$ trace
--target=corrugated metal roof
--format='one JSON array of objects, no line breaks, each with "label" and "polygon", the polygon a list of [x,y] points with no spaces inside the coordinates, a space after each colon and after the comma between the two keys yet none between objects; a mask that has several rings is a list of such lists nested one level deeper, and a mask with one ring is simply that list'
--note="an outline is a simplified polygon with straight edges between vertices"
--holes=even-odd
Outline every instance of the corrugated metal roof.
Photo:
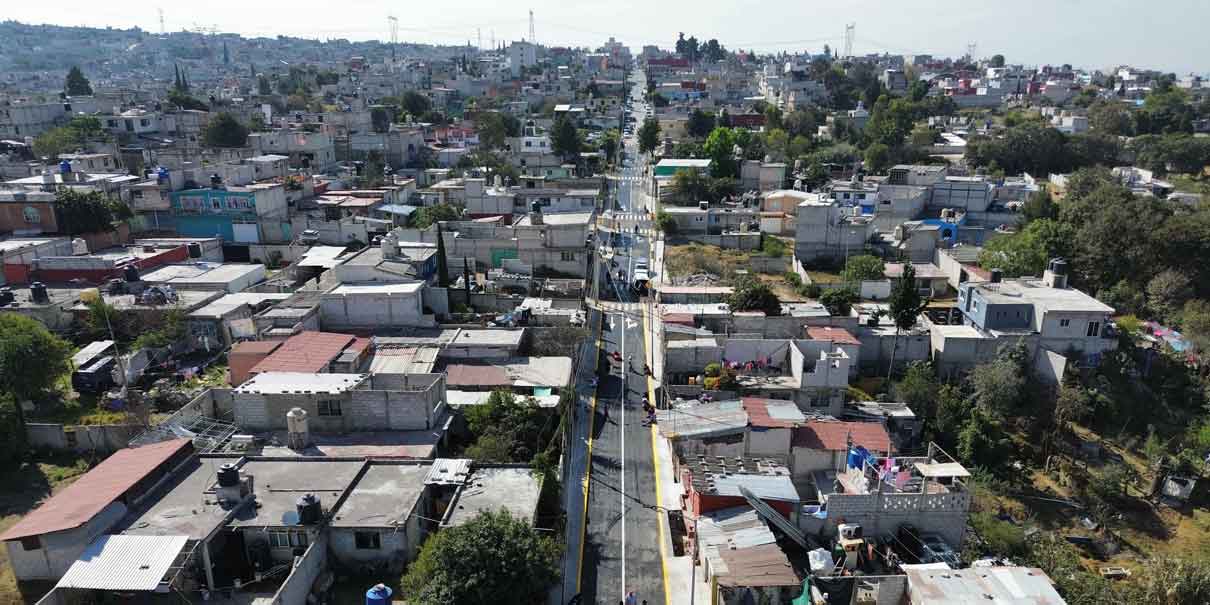
[{"label": "corrugated metal roof", "polygon": [[71,529],[86,523],[163,463],[184,448],[192,446],[189,439],[175,439],[140,447],[120,450],[57,494],[47,500],[0,536],[0,542]]},{"label": "corrugated metal roof", "polygon": [[914,605],[941,605],[973,603],[1028,603],[1032,605],[1060,605],[1066,602],[1055,589],[1049,577],[1041,569],[1015,566],[954,570],[932,570],[910,569],[906,570],[911,601]]},{"label": "corrugated metal roof", "polygon": [[105,590],[155,591],[188,541],[187,536],[106,535],[100,537],[89,545],[58,582],[55,588],[67,588]]},{"label": "corrugated metal roof", "polygon": [[796,502],[800,500],[798,493],[790,477],[781,475],[733,474],[715,474],[709,477],[713,489],[708,492],[712,495],[742,497],[739,487],[745,487],[757,497],[763,500],[770,500]]},{"label": "corrugated metal roof", "polygon": [[434,484],[439,485],[460,485],[465,483],[470,471],[471,459],[455,459],[439,458],[434,460],[424,481],[426,485]]},{"label": "corrugated metal roof", "polygon": [[889,435],[880,422],[864,422],[830,421],[809,421],[805,426],[795,429],[792,441],[794,447],[826,451],[846,451],[848,447],[848,440],[851,435],[853,445],[863,446],[872,452],[888,452],[893,450]]},{"label": "corrugated metal roof", "polygon": [[669,439],[683,438],[701,438],[742,432],[747,427],[749,419],[748,413],[737,399],[705,404],[692,404],[667,410],[657,410],[657,419],[660,432]]},{"label": "corrugated metal roof", "polygon": [[743,405],[749,416],[751,426],[761,428],[791,428],[806,421],[806,418],[793,402],[778,400],[770,400],[758,398],[742,398]]},{"label": "corrugated metal roof", "polygon": [[447,381],[447,386],[510,386],[512,382],[504,368],[490,365],[475,365],[455,364],[446,367]]}]

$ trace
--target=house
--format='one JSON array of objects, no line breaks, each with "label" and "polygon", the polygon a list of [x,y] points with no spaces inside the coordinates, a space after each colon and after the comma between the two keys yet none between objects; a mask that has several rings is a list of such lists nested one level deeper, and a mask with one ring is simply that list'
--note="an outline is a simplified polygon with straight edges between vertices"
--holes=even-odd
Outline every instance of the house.
[{"label": "house", "polygon": [[793,522],[797,519],[800,497],[785,466],[775,461],[757,458],[734,458],[699,456],[689,456],[683,460],[679,470],[681,478],[683,510],[694,516],[698,516],[739,506],[749,506],[743,491],[747,491]]},{"label": "house", "polygon": [[58,233],[59,229],[55,209],[55,194],[51,192],[10,190],[0,192],[0,231],[20,235],[34,235],[44,233]]},{"label": "house", "polygon": [[183,236],[202,237],[221,237],[227,242],[252,243],[290,241],[287,198],[284,185],[276,183],[255,183],[245,186],[223,187],[221,181],[213,182],[211,188],[177,191],[170,194],[170,202],[178,233]]},{"label": "house", "polygon": [[835,199],[823,194],[812,194],[812,198],[798,203],[796,217],[795,248],[796,258],[804,263],[825,259],[842,259],[848,251],[863,251],[867,242],[874,233],[874,217],[842,205]]},{"label": "house", "polygon": [[[444,368],[449,388],[460,393],[459,404],[475,404],[485,402],[490,393],[496,390],[508,390],[518,395],[534,397],[542,405],[557,405],[559,391],[571,383],[572,375],[572,358],[552,356],[548,357],[518,357],[499,360],[479,361],[475,363],[448,363]],[[467,395],[468,391],[481,394],[477,397]]]},{"label": "house", "polygon": [[776,536],[767,523],[756,511],[745,505],[711,512],[700,516],[696,521],[695,555],[699,554],[706,582],[716,594],[702,596],[703,600],[720,603],[745,602],[787,602],[802,592],[801,582],[787,556],[778,544]]},{"label": "house", "polygon": [[[948,291],[948,275],[933,263],[912,263],[915,274],[915,283],[916,289],[922,296],[935,298],[944,296]],[[905,267],[905,263],[885,263],[884,268],[884,276],[889,279],[894,280],[901,278]]]},{"label": "house", "polygon": [[0,535],[0,542],[4,542],[14,575],[18,581],[41,580],[58,581],[96,537],[109,532],[128,511],[141,503],[162,479],[191,456],[194,447],[188,439],[175,439],[155,444],[118,451],[76,481],[45,501]]},{"label": "house", "polygon": [[[70,238],[48,237],[13,237],[0,240],[0,285],[19,283],[24,283],[35,260],[42,257],[72,256],[73,248]],[[4,204],[0,201],[0,212],[4,211]]]},{"label": "house", "polygon": [[186,315],[187,331],[193,347],[209,351],[213,348],[220,350],[229,347],[239,338],[251,338],[256,336],[253,315],[270,307],[274,304],[290,297],[290,294],[241,292],[227,295]]},{"label": "house", "polygon": [[326,329],[350,329],[420,327],[432,327],[437,325],[433,315],[425,313],[423,294],[426,284],[422,282],[392,283],[363,282],[359,283],[344,283],[323,294],[320,303],[321,322]]},{"label": "house", "polygon": [[[1081,364],[1098,365],[1103,354],[1118,347],[1117,334],[1111,327],[1113,308],[1084,293],[1067,286],[1067,262],[1061,259],[1053,259],[1041,279],[1025,278],[1005,280],[994,270],[989,282],[961,284],[958,291],[958,309],[963,318],[963,326],[935,326],[932,333],[933,355],[940,370],[952,371],[991,359],[1003,343],[1023,342],[1036,357],[1047,351],[1073,358]],[[960,346],[961,340],[988,341],[985,345],[973,348]]]},{"label": "house", "polygon": [[260,264],[218,263],[199,261],[186,264],[168,264],[141,275],[141,281],[149,285],[170,286],[177,290],[208,291],[218,291],[232,294],[246,290],[265,279],[265,266]]}]

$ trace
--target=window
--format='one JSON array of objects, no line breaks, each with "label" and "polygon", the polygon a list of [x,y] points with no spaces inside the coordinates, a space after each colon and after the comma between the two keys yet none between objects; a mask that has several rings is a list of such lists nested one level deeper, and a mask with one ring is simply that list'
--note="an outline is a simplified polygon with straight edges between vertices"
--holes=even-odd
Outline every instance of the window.
[{"label": "window", "polygon": [[576,260],[574,252],[569,252],[565,251],[561,253],[561,260],[565,262],[572,262]]},{"label": "window", "polygon": [[1060,319],[1059,324],[1060,327],[1068,327],[1070,324],[1070,319]]},{"label": "window", "polygon": [[269,541],[271,548],[302,548],[307,546],[308,542],[305,532],[294,532],[282,530],[269,531]]},{"label": "window", "polygon": [[355,532],[355,545],[357,549],[372,549],[376,550],[381,548],[380,534],[377,532]]},{"label": "window", "polygon": [[24,551],[30,551],[41,549],[40,536],[28,536],[20,539],[21,544]]},{"label": "window", "polygon": [[41,223],[40,211],[36,208],[31,206],[26,206],[23,210],[23,216],[26,223],[33,224]]},{"label": "window", "polygon": [[320,400],[318,403],[318,415],[322,417],[326,416],[331,417],[337,417],[342,415],[341,406],[341,402],[338,400]]},{"label": "window", "polygon": [[1099,335],[1099,322],[1093,321],[1088,323],[1086,335],[1090,337],[1094,337]]}]

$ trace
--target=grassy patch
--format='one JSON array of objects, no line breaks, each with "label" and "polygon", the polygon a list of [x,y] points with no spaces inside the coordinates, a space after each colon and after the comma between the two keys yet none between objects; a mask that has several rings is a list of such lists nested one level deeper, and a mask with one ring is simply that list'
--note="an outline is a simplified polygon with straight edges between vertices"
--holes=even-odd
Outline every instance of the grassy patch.
[{"label": "grassy patch", "polygon": [[98,398],[93,395],[82,395],[75,399],[63,399],[59,405],[43,405],[28,418],[30,422],[53,423],[67,425],[91,425],[122,424],[127,422],[127,414],[122,411],[107,410],[98,405]]},{"label": "grassy patch", "polygon": [[[717,277],[721,285],[731,285],[737,270],[751,270],[751,259],[755,257],[776,256],[762,253],[723,248],[707,244],[691,243],[682,245],[670,245],[665,247],[665,271],[674,279],[700,274],[709,274]],[[782,280],[783,275],[779,273],[775,275],[778,281]],[[766,238],[766,242],[773,241],[777,238]],[[779,244],[772,244],[773,249],[782,243],[776,240]]]}]

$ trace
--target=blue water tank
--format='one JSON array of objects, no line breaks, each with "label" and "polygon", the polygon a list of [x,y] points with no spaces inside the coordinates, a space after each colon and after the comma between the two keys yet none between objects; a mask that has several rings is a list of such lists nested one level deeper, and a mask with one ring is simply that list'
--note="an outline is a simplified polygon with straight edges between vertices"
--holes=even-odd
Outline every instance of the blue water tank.
[{"label": "blue water tank", "polygon": [[392,592],[391,588],[382,584],[378,584],[367,591],[365,601],[366,605],[390,605],[391,601]]},{"label": "blue water tank", "polygon": [[72,168],[70,162],[66,160],[64,160],[59,163],[59,169],[62,174],[67,174],[72,172]]},{"label": "blue water tank", "polygon": [[164,183],[169,181],[169,172],[167,168],[161,166],[157,170],[157,182]]}]

